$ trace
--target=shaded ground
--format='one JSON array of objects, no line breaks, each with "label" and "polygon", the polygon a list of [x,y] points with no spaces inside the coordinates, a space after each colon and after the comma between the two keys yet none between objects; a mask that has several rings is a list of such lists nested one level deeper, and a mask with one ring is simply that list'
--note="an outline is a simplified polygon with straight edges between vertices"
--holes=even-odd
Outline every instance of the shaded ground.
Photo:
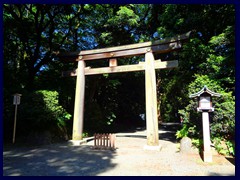
[{"label": "shaded ground", "polygon": [[134,132],[121,133],[117,133],[116,144],[117,148],[115,151],[105,150],[95,150],[92,148],[93,140],[81,146],[70,146],[66,143],[57,144],[35,147],[14,147],[12,146],[4,147],[3,158],[3,175],[6,176],[116,176],[187,176],[204,176],[217,175],[231,176],[235,175],[235,161],[232,157],[227,158],[214,154],[212,163],[204,163],[201,158],[198,152],[193,150],[191,153],[187,154],[180,153],[174,135],[177,127],[171,124],[161,125],[159,132],[160,142],[162,146],[162,151],[148,151],[144,150],[144,145],[146,145],[146,131],[140,129]]}]

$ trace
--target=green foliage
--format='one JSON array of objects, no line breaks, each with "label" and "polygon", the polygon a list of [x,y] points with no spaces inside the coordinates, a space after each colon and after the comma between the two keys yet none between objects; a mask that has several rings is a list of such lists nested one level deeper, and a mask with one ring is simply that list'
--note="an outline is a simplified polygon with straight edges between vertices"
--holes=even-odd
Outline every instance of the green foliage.
[{"label": "green foliage", "polygon": [[192,145],[198,149],[200,153],[203,149],[203,139],[199,139],[193,138],[192,141]]},{"label": "green foliage", "polygon": [[82,138],[86,138],[90,136],[89,135],[88,132],[84,132],[82,135]]},{"label": "green foliage", "polygon": [[110,125],[111,125],[116,118],[116,115],[113,113],[112,113],[108,116],[107,117],[107,121],[108,119],[107,124]]},{"label": "green foliage", "polygon": [[181,129],[177,131],[175,135],[177,139],[180,139],[184,137],[192,137],[197,133],[196,126],[197,125],[190,126],[186,123],[184,123],[182,128]]},{"label": "green foliage", "polygon": [[[234,137],[235,129],[235,99],[231,92],[225,92],[220,86],[217,81],[209,78],[209,76],[205,75],[195,75],[196,79],[194,82],[189,85],[189,90],[190,90],[189,94],[191,94],[198,91],[205,85],[210,89],[221,94],[221,98],[213,98],[213,103],[215,107],[215,111],[213,112],[212,119],[211,128],[211,132],[213,136],[222,136],[228,138],[232,138]],[[190,107],[196,109],[196,104],[193,103],[193,101],[190,101],[189,107],[188,105],[188,112],[191,108]]]},{"label": "green foliage", "polygon": [[230,155],[235,156],[235,143],[232,142],[234,141],[227,140],[221,137],[215,137],[213,140],[215,148],[219,154],[226,155],[224,156],[228,155],[228,156]]},{"label": "green foliage", "polygon": [[[235,81],[234,72],[234,66],[232,62],[234,61],[233,49],[232,45],[234,41],[234,38],[232,38],[232,26],[227,26],[226,29],[223,29],[223,32],[216,36],[212,36],[207,44],[204,49],[209,48],[201,52],[206,52],[206,61],[199,61],[199,65],[197,66],[198,72],[193,75],[193,80],[188,86],[188,94],[192,94],[200,90],[205,85],[213,91],[221,94],[221,98],[213,98],[213,105],[215,110],[210,116],[211,139],[217,142],[216,139],[221,139],[226,142],[230,142],[234,139],[235,129],[235,108],[234,85]],[[190,122],[188,125],[190,129],[194,125],[196,125],[197,132],[201,132],[201,118],[196,112],[197,105],[196,100],[189,100],[185,108],[178,112],[183,116],[186,122]],[[221,143],[217,143],[216,148],[219,153],[224,154],[229,154],[230,150],[233,155],[233,147],[228,148],[230,149],[223,148]],[[202,138],[202,133],[194,133],[192,137],[198,138]]]},{"label": "green foliage", "polygon": [[39,90],[41,91],[37,91],[36,93],[37,97],[39,95],[43,97],[43,100],[45,105],[44,109],[45,111],[50,113],[48,117],[45,117],[49,120],[51,120],[51,118],[53,118],[52,120],[56,120],[59,127],[61,126],[65,126],[65,121],[70,119],[71,118],[71,114],[67,113],[59,104],[58,99],[58,93],[55,91]]},{"label": "green foliage", "polygon": [[234,139],[235,133],[235,98],[233,97],[231,92],[227,93],[226,92],[224,93],[223,91],[221,98],[216,102],[214,114],[213,119],[211,126],[211,130],[213,135],[219,137],[223,137],[226,139]]},{"label": "green foliage", "polygon": [[35,131],[39,132],[48,131],[52,131],[53,134],[61,134],[60,137],[64,137],[69,135],[68,134],[66,127],[66,121],[70,119],[71,119],[72,115],[67,112],[60,104],[59,106],[58,94],[56,91],[38,90],[38,91],[28,94],[24,94],[23,96],[21,105],[19,110],[21,113],[19,116],[19,121],[21,122],[19,125],[19,132],[24,131],[24,129],[28,129],[28,131],[23,133],[24,134],[28,134]]},{"label": "green foliage", "polygon": [[222,91],[222,88],[219,86],[218,81],[217,81],[213,79],[207,75],[205,75],[195,74],[194,76],[195,80],[191,83],[190,83],[188,87],[189,89],[189,94],[192,94],[197,92],[201,90],[204,86],[205,85],[210,89],[215,92],[219,92]]},{"label": "green foliage", "polygon": [[[213,104],[215,111],[210,114],[211,138],[223,138],[226,142],[234,139],[235,127],[235,105],[234,86],[235,80],[234,73],[234,35],[233,26],[229,24],[221,29],[222,30],[218,29],[219,34],[209,37],[208,41],[201,41],[200,39],[196,41],[190,41],[190,46],[185,46],[186,51],[181,55],[186,58],[189,50],[193,50],[195,58],[199,59],[192,64],[191,63],[192,70],[195,70],[192,75],[193,79],[187,86],[188,94],[192,94],[200,90],[205,85],[210,89],[221,94],[221,98],[213,98]],[[201,118],[196,111],[197,105],[196,100],[191,100],[189,99],[187,104],[184,109],[179,110],[179,114],[180,114],[184,117],[186,122],[191,122],[187,125],[192,128],[195,124],[198,132],[201,132]],[[194,138],[201,138],[202,133],[198,133],[194,134]],[[197,42],[199,50],[196,51],[193,42]],[[216,149],[220,149],[221,143]],[[187,73],[191,73],[189,70]]]},{"label": "green foliage", "polygon": [[235,156],[235,143],[234,143],[231,141],[227,141],[226,144],[228,148],[228,155],[231,155]]},{"label": "green foliage", "polygon": [[230,44],[234,42],[234,38],[233,34],[232,34],[234,30],[233,27],[234,26],[228,26],[222,31],[224,32],[216,36],[212,36],[209,42],[211,46],[225,46]]},{"label": "green foliage", "polygon": [[184,124],[182,129],[177,131],[176,133],[176,137],[177,139],[185,137],[189,136],[188,135],[188,126],[185,124]]},{"label": "green foliage", "polygon": [[[234,139],[235,129],[235,99],[231,92],[225,92],[220,86],[218,81],[210,79],[208,75],[199,75],[195,74],[195,81],[189,84],[189,94],[195,93],[201,89],[205,85],[210,89],[221,94],[221,97],[217,98],[213,97],[213,104],[215,107],[215,111],[210,115],[211,121],[210,125],[211,131],[211,138],[216,140],[218,138],[224,139],[224,141],[229,141]],[[192,128],[198,131],[194,130],[195,133],[192,133],[192,136],[196,138],[201,138],[203,134],[195,132],[201,132],[202,125],[201,123],[201,117],[197,116],[196,111],[197,106],[196,101],[190,100],[188,105],[186,106],[184,110],[179,110],[179,114],[182,115],[185,122],[191,122],[187,124],[189,129]],[[222,154],[230,153],[228,149],[223,149],[219,143],[216,146],[217,151]],[[232,153],[233,149],[234,148],[230,148]],[[188,128],[186,127],[183,129],[185,130]]]},{"label": "green foliage", "polygon": [[134,26],[138,25],[139,18],[138,15],[136,15],[132,9],[130,9],[131,7],[124,6],[120,6],[119,9],[119,11],[117,11],[116,16],[114,16],[107,21],[111,24],[119,24],[119,22],[121,22],[120,25],[125,25]]}]

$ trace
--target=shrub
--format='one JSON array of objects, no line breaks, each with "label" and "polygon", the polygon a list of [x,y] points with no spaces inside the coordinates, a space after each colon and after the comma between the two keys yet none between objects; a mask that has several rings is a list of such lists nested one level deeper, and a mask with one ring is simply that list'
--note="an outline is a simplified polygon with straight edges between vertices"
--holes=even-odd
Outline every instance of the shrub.
[{"label": "shrub", "polygon": [[[206,75],[195,75],[196,80],[189,84],[189,94],[195,93],[206,85],[210,89],[215,92],[221,93],[221,97],[213,97],[213,105],[216,111],[209,113],[210,127],[211,138],[215,143],[215,147],[219,153],[224,154],[234,154],[235,149],[231,142],[235,140],[235,98],[230,90],[229,93],[227,90],[223,89],[217,81],[212,79]],[[179,110],[179,114],[183,117],[185,124],[182,129],[178,131],[177,137],[180,137],[186,134],[191,136],[197,139],[202,139],[202,117],[201,113],[197,112],[197,100],[189,99],[189,104],[183,109]],[[229,148],[224,148],[222,143],[219,143],[217,139],[220,139],[226,143]]]},{"label": "shrub", "polygon": [[42,132],[49,131],[56,136],[60,138],[67,138],[68,133],[66,127],[66,120],[68,120],[73,116],[67,112],[59,103],[58,98],[58,92],[54,91],[42,90],[38,90],[38,91],[31,93],[23,95],[22,103],[19,109],[19,121],[18,126],[19,124],[19,131],[24,135],[28,135],[32,132]]}]

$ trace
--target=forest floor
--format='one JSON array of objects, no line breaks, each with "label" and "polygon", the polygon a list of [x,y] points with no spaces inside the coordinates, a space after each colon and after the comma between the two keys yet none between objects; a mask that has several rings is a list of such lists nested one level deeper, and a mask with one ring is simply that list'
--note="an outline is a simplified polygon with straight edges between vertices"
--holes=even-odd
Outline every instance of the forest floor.
[{"label": "forest floor", "polygon": [[32,147],[21,146],[23,147],[7,146],[3,146],[3,175],[6,176],[235,176],[235,158],[231,157],[225,157],[216,153],[213,153],[213,163],[204,163],[197,150],[193,149],[190,153],[184,154],[179,151],[179,144],[175,138],[175,134],[176,130],[172,124],[166,124],[160,126],[159,130],[160,144],[163,148],[159,151],[144,150],[144,146],[146,145],[146,129],[138,129],[135,131],[116,134],[116,150],[97,150],[93,149],[93,142],[91,139],[86,143],[79,146],[73,146],[68,143],[62,143]]}]

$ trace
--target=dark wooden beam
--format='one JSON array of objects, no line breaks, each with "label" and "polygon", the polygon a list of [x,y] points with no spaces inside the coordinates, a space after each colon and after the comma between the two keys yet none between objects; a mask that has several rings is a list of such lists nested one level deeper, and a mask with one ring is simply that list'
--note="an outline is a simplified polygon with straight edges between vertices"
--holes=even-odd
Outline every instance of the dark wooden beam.
[{"label": "dark wooden beam", "polygon": [[174,43],[158,45],[156,46],[146,47],[134,49],[125,50],[110,52],[105,52],[96,54],[82,55],[78,56],[76,60],[76,61],[83,60],[94,60],[105,59],[114,58],[127,57],[139,55],[143,55],[148,52],[159,53],[164,53],[179,49],[182,47],[181,43],[179,42],[174,42]]},{"label": "dark wooden beam", "polygon": [[186,33],[172,38],[168,38],[161,40],[150,42],[140,43],[115,47],[98,49],[93,50],[89,50],[74,52],[60,53],[56,53],[61,60],[69,61],[90,60],[107,59],[111,58],[126,57],[138,55],[142,55],[148,52],[159,53],[164,53],[180,49],[182,46],[182,41],[184,41],[188,39],[190,35],[191,32]]}]

